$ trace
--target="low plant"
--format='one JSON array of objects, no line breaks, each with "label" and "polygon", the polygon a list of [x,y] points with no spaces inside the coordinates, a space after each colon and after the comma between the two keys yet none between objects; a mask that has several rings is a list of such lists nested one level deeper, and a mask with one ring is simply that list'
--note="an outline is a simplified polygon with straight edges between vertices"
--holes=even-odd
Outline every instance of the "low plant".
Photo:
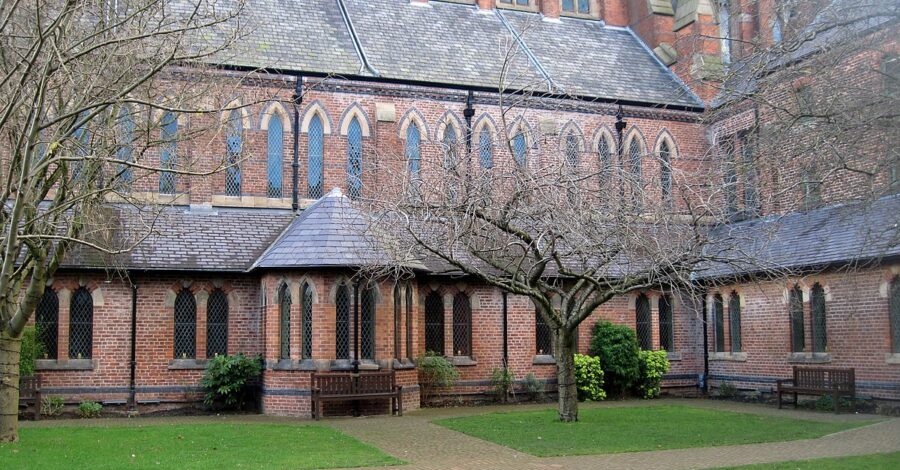
[{"label": "low plant", "polygon": [[39,336],[35,327],[26,327],[23,331],[21,338],[20,356],[19,371],[20,377],[30,376],[34,375],[35,369],[36,359],[43,357],[46,352],[46,348],[38,339]]},{"label": "low plant", "polygon": [[455,384],[459,377],[458,372],[451,362],[443,356],[430,351],[424,355],[419,357],[417,361],[419,380],[421,385],[422,397],[423,402],[427,402],[436,388],[442,388],[451,387]]},{"label": "low plant", "polygon": [[[819,411],[834,411],[834,401],[831,395],[822,395],[814,403],[814,408]],[[855,409],[855,404],[847,398],[841,397],[839,401],[841,409],[846,410],[851,410]]]},{"label": "low plant", "polygon": [[731,384],[726,382],[721,384],[718,388],[718,396],[722,398],[729,399],[735,398],[737,395],[737,390],[735,386]]},{"label": "low plant", "polygon": [[576,383],[578,394],[578,399],[581,401],[585,400],[598,401],[602,400],[606,398],[606,393],[604,389],[604,372],[601,366],[601,361],[599,357],[578,354],[574,354],[574,358]]},{"label": "low plant", "polygon": [[615,324],[604,320],[597,323],[592,332],[590,347],[590,355],[599,357],[602,362],[606,392],[611,396],[620,397],[630,390],[639,376],[639,347],[635,331],[628,326]]},{"label": "low plant", "polygon": [[100,417],[103,407],[100,403],[88,400],[80,402],[78,409],[78,415],[82,418],[95,418]]},{"label": "low plant", "polygon": [[649,399],[655,398],[659,396],[661,382],[664,374],[668,372],[670,365],[667,356],[667,352],[663,350],[659,351],[649,351],[643,350],[639,352],[639,377],[637,381],[637,392],[642,398]]},{"label": "low plant", "polygon": [[261,371],[260,359],[256,357],[248,357],[240,353],[232,356],[227,355],[215,357],[209,360],[201,384],[206,392],[204,403],[208,406],[219,404],[228,409],[243,409],[252,396],[252,392],[248,385],[259,378]]},{"label": "low plant", "polygon": [[533,373],[530,373],[525,376],[523,387],[525,392],[530,400],[535,401],[543,401],[545,397],[545,386],[543,382],[538,379]]},{"label": "low plant", "polygon": [[41,415],[48,416],[57,416],[61,413],[64,406],[64,401],[61,397],[55,396],[44,396],[41,402],[40,411]]},{"label": "low plant", "polygon": [[502,368],[496,368],[492,370],[491,381],[491,385],[493,393],[497,400],[505,403],[511,400],[514,395],[514,384],[515,380],[513,371],[507,367]]}]

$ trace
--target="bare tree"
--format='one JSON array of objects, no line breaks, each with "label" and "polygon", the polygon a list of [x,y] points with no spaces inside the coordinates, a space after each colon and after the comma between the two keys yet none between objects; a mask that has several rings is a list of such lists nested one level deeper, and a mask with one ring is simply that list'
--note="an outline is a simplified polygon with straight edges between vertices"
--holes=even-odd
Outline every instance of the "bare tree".
[{"label": "bare tree", "polygon": [[[175,161],[174,142],[197,138],[203,126],[191,126],[191,131],[172,131],[175,116],[188,114],[199,116],[216,112],[215,98],[236,82],[234,78],[223,80],[198,64],[224,52],[241,33],[236,21],[244,6],[240,0],[225,7],[203,0],[164,2],[149,0],[43,1],[4,1],[0,6],[0,133],[3,143],[0,224],[3,259],[0,278],[0,441],[17,441],[18,371],[21,334],[43,294],[45,287],[69,252],[78,247],[112,255],[127,251],[150,233],[162,200],[147,201],[147,193],[176,192],[176,175],[206,175],[237,163],[231,160],[209,165],[191,161],[182,154]],[[221,127],[217,115],[210,128]]]}]

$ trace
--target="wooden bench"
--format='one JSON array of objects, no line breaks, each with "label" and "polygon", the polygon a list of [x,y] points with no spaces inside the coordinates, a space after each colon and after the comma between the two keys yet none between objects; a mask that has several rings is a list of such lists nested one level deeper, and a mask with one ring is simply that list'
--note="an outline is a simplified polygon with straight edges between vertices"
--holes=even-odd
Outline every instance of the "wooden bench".
[{"label": "wooden bench", "polygon": [[839,412],[840,404],[839,400],[841,396],[848,396],[855,399],[855,370],[850,368],[804,367],[794,366],[793,371],[793,379],[777,379],[778,404],[780,409],[783,403],[782,399],[783,393],[793,393],[793,406],[797,408],[798,394],[823,396],[828,395],[832,397],[835,413]]},{"label": "wooden bench", "polygon": [[40,378],[37,376],[20,377],[19,401],[19,405],[27,410],[29,406],[33,406],[33,414],[34,420],[40,420],[41,414],[41,404],[42,402],[40,386]]},{"label": "wooden bench", "polygon": [[397,386],[394,370],[384,372],[362,372],[358,374],[347,372],[312,373],[312,396],[311,407],[312,417],[317,420],[322,417],[322,403],[327,402],[334,402],[355,401],[363,399],[384,398],[391,399],[392,412],[402,417],[402,386]]}]

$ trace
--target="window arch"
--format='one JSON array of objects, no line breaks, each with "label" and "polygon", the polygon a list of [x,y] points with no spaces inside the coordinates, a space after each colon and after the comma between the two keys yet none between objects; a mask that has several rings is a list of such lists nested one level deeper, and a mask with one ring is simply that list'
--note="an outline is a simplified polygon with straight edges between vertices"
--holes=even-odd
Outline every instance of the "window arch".
[{"label": "window arch", "polygon": [[463,292],[459,292],[454,296],[453,303],[453,345],[454,355],[459,356],[471,356],[472,322],[472,310],[469,296]]},{"label": "window arch", "polygon": [[458,162],[457,157],[457,133],[455,128],[453,125],[447,124],[444,130],[442,141],[442,147],[444,159],[444,168],[448,171],[454,171]]},{"label": "window arch", "polygon": [[491,132],[488,126],[483,126],[479,133],[479,162],[482,169],[489,169],[493,167],[493,145]]},{"label": "window arch", "polygon": [[713,310],[715,334],[715,352],[725,352],[724,303],[722,295],[717,293],[713,298]]},{"label": "window arch", "polygon": [[210,358],[228,354],[228,329],[229,307],[228,299],[226,293],[221,289],[216,288],[212,291],[207,300],[207,346],[206,357]]},{"label": "window arch", "polygon": [[394,358],[400,359],[402,355],[401,347],[402,343],[401,332],[401,314],[402,310],[401,299],[401,288],[399,284],[395,284],[393,291],[393,312],[394,316],[393,323],[394,353]]},{"label": "window arch", "polygon": [[789,308],[791,332],[791,344],[792,352],[803,352],[805,348],[804,316],[803,311],[803,293],[799,285],[795,285],[790,291],[789,296]]},{"label": "window arch", "polygon": [[308,159],[307,163],[308,197],[312,199],[316,199],[321,198],[324,194],[324,129],[321,117],[317,113],[312,116],[310,121],[307,135],[308,141]]},{"label": "window arch", "polygon": [[312,286],[308,282],[304,282],[301,287],[302,319],[301,331],[302,335],[302,347],[301,355],[303,359],[310,359],[312,355],[313,329],[313,303],[314,299]]},{"label": "window arch", "polygon": [[226,125],[226,163],[228,166],[225,173],[225,194],[229,196],[241,196],[241,166],[242,136],[243,128],[241,120],[241,116],[238,110],[232,110],[229,115]]},{"label": "window arch", "polygon": [[900,276],[898,276],[893,278],[890,287],[889,309],[891,336],[892,339],[891,350],[894,354],[900,353]]},{"label": "window arch", "polygon": [[535,308],[535,355],[553,355],[552,344],[551,331],[549,326],[541,314],[539,309]]},{"label": "window arch", "polygon": [[827,346],[826,304],[826,298],[824,289],[821,284],[815,283],[812,288],[810,294],[810,303],[812,334],[812,348],[813,352],[826,352]]},{"label": "window arch", "polygon": [[729,301],[729,324],[731,344],[731,352],[741,352],[742,348],[741,335],[741,299],[739,294],[735,290],[731,294]]},{"label": "window arch", "polygon": [[360,298],[361,303],[360,308],[360,351],[361,359],[368,360],[375,360],[376,348],[376,334],[375,329],[377,294],[375,287],[372,285],[366,285],[363,289]]},{"label": "window arch", "polygon": [[512,147],[514,160],[517,166],[524,168],[527,164],[527,148],[528,146],[526,136],[523,130],[519,129],[514,135],[512,139]]},{"label": "window arch", "polygon": [[643,151],[642,146],[637,135],[633,135],[629,144],[629,167],[630,175],[633,179],[636,188],[640,188],[642,185],[642,162],[641,162]]},{"label": "window arch", "polygon": [[672,198],[672,179],[671,156],[671,151],[670,146],[667,140],[663,140],[660,144],[659,148],[660,170],[661,196],[664,202],[670,203]]},{"label": "window arch", "polygon": [[196,358],[196,327],[197,323],[196,306],[196,301],[193,292],[187,288],[182,288],[176,296],[174,307],[174,355],[175,359],[192,358]]},{"label": "window arch", "polygon": [[93,299],[91,293],[84,287],[80,287],[73,294],[70,303],[69,344],[69,359],[92,359],[93,330]]},{"label": "window arch", "polygon": [[[91,138],[91,133],[84,123],[76,129],[72,135],[75,147],[75,155],[79,158],[71,163],[72,179],[73,181],[85,178],[90,178],[85,169],[90,152]],[[80,115],[78,119],[82,119]]]},{"label": "window arch", "polygon": [[335,296],[336,312],[336,326],[335,330],[336,334],[335,338],[336,346],[336,359],[350,359],[350,334],[351,324],[350,320],[351,300],[349,289],[346,283],[341,283],[337,288]]},{"label": "window arch", "polygon": [[636,311],[636,330],[639,344],[641,349],[646,350],[652,350],[653,346],[652,341],[652,325],[650,301],[647,295],[642,293],[637,297],[635,305]]},{"label": "window arch", "polygon": [[166,112],[161,119],[160,140],[162,142],[160,150],[160,167],[161,171],[159,177],[159,192],[162,194],[175,194],[177,187],[176,173],[167,170],[174,169],[177,163],[177,145],[178,123],[177,118],[172,112]]},{"label": "window arch", "polygon": [[408,165],[408,172],[411,180],[418,180],[421,175],[421,133],[419,127],[412,121],[407,128],[406,135],[406,154]]},{"label": "window arch", "polygon": [[59,299],[55,290],[48,286],[40,300],[36,309],[35,318],[36,333],[37,339],[43,346],[46,358],[53,359],[57,359],[58,346]]},{"label": "window arch", "polygon": [[405,303],[406,310],[406,357],[412,360],[414,355],[413,350],[413,293],[411,284],[406,284],[406,305]]},{"label": "window arch", "polygon": [[564,149],[565,161],[568,167],[571,169],[577,168],[580,162],[581,147],[580,138],[576,133],[575,130],[570,129],[566,135],[564,145]]},{"label": "window arch", "polygon": [[279,355],[281,359],[290,359],[290,351],[291,309],[292,301],[289,287],[286,283],[282,283],[278,291],[279,321]]},{"label": "window arch", "polygon": [[[119,110],[117,121],[119,129],[116,156],[119,161],[129,163],[133,163],[133,150],[134,134],[136,127],[129,108],[122,106]],[[118,166],[117,174],[117,178],[120,183],[125,186],[129,186],[133,181],[133,168],[127,164],[122,164]]]},{"label": "window arch", "polygon": [[363,156],[362,139],[362,129],[358,118],[354,116],[349,124],[347,136],[348,154],[347,172],[348,178],[348,194],[351,199],[357,199],[361,196],[362,178],[362,160]]},{"label": "window arch", "polygon": [[599,160],[599,171],[601,190],[609,183],[613,170],[613,148],[609,134],[603,132],[598,140],[598,144],[597,148]]},{"label": "window arch", "polygon": [[425,297],[425,346],[426,352],[433,352],[443,356],[444,353],[444,304],[441,296],[437,291],[432,291]]},{"label": "window arch", "polygon": [[672,300],[671,296],[666,294],[661,296],[659,300],[658,312],[659,320],[659,327],[660,349],[671,352],[674,351],[674,333]]},{"label": "window arch", "polygon": [[270,198],[283,198],[283,149],[284,123],[279,113],[273,113],[268,121],[267,136],[267,196]]}]

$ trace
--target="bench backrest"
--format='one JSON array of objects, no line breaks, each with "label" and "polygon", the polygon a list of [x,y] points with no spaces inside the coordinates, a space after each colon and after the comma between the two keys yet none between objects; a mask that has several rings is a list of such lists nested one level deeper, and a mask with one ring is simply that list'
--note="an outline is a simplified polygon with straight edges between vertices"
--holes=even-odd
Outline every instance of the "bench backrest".
[{"label": "bench backrest", "polygon": [[314,373],[312,377],[314,389],[318,389],[322,394],[331,395],[352,395],[361,394],[384,393],[393,391],[395,383],[395,371],[386,372],[365,372],[357,374],[342,372]]},{"label": "bench backrest", "polygon": [[797,387],[816,389],[826,389],[849,390],[855,388],[855,370],[851,368],[802,367],[793,367],[794,385]]},{"label": "bench backrest", "polygon": [[28,376],[26,377],[20,377],[20,388],[19,393],[20,399],[34,399],[37,393],[40,388],[40,378],[37,376]]}]

